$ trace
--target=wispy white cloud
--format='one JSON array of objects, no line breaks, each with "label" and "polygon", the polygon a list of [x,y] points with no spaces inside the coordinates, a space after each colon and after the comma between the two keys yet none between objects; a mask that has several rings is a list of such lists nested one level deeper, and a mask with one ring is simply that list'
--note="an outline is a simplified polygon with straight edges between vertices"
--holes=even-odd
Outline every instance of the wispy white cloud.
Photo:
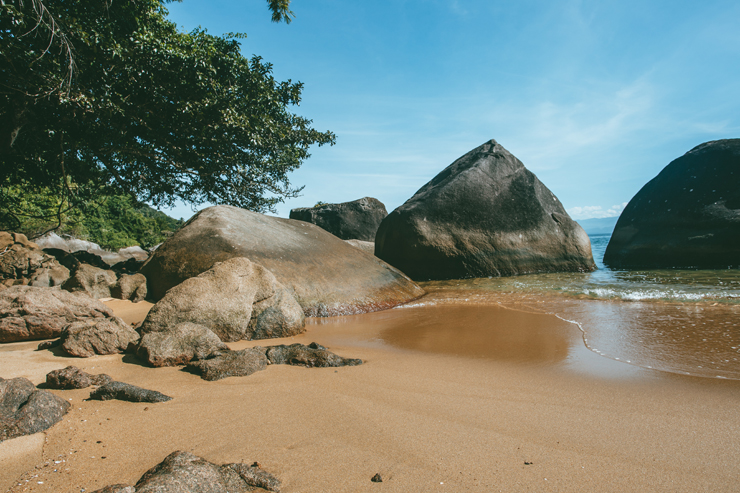
[{"label": "wispy white cloud", "polygon": [[619,216],[624,208],[628,204],[625,201],[624,203],[612,206],[605,210],[600,206],[592,206],[574,207],[567,210],[568,214],[574,219],[581,219],[602,218],[615,217]]}]

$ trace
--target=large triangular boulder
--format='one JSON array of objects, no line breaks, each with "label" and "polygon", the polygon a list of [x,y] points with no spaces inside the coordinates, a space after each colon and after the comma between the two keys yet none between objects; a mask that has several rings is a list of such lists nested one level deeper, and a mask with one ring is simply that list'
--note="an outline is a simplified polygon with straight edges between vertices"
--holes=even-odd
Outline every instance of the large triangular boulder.
[{"label": "large triangular boulder", "polygon": [[424,291],[402,273],[371,255],[351,246],[315,225],[300,221],[268,216],[230,206],[215,206],[200,211],[185,226],[158,248],[141,270],[148,280],[149,295],[156,300],[161,299],[168,289],[211,268],[215,263],[236,257],[245,257],[261,265],[274,274],[275,278],[293,294],[307,316],[328,316],[368,312],[392,307],[421,296]]},{"label": "large triangular boulder", "polygon": [[669,164],[634,196],[620,216],[605,253],[604,262],[614,268],[740,268],[740,139],[725,139],[701,144]]},{"label": "large triangular boulder", "polygon": [[570,218],[555,195],[513,155],[495,141],[491,140],[467,153],[447,167],[381,223],[376,238],[376,255],[416,280],[448,279],[515,275],[533,273],[567,271],[582,272],[595,270],[588,236],[578,224]]}]

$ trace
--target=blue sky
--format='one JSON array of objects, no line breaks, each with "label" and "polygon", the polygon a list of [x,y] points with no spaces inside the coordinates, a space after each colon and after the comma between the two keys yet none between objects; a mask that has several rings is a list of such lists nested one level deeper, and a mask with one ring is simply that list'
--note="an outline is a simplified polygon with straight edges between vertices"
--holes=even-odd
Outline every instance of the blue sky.
[{"label": "blue sky", "polygon": [[[303,102],[294,112],[313,120],[315,129],[336,132],[337,145],[313,149],[311,156],[291,178],[293,185],[305,185],[303,196],[278,206],[278,216],[287,217],[290,209],[322,202],[343,202],[367,196],[377,197],[391,212],[455,159],[493,137],[515,155],[552,190],[575,219],[617,215],[625,203],[668,163],[704,141],[740,136],[740,1],[592,1],[376,0],[372,2],[341,0],[292,0],[291,8],[297,16],[290,25],[272,23],[264,0],[186,0],[168,5],[171,19],[187,31],[200,25],[216,36],[228,32],[246,32],[243,55],[257,54],[273,64],[276,79],[304,82]],[[190,217],[189,206],[165,211],[176,217]]]}]

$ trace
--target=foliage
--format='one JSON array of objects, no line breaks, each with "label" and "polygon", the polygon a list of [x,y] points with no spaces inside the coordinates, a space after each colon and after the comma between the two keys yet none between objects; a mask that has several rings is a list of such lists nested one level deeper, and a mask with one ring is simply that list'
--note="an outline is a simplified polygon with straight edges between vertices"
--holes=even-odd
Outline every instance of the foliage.
[{"label": "foliage", "polygon": [[[166,12],[160,0],[113,1],[99,0],[3,0],[0,7],[0,187],[33,187],[55,191],[68,205],[87,201],[91,197],[127,194],[136,202],[170,207],[174,202],[228,204],[263,212],[301,191],[291,185],[287,176],[307,158],[310,145],[334,144],[335,135],[310,128],[311,121],[289,111],[300,102],[302,83],[275,81],[270,64],[255,56],[248,60],[240,54],[239,34],[217,37],[199,29],[184,34],[165,18]],[[288,0],[267,0],[275,20],[291,20]]]},{"label": "foliage", "polygon": [[[96,243],[107,249],[116,250],[124,247],[137,245],[148,248],[160,243],[180,228],[183,223],[183,219],[177,220],[145,205],[136,206],[128,195],[103,196],[79,201],[73,208],[64,203],[52,189],[25,184],[24,186],[4,187],[0,195],[0,204],[16,213],[12,216],[0,216],[0,230],[9,230],[23,233],[32,239],[54,228],[58,234],[66,234]],[[62,211],[57,217],[57,211]]]}]

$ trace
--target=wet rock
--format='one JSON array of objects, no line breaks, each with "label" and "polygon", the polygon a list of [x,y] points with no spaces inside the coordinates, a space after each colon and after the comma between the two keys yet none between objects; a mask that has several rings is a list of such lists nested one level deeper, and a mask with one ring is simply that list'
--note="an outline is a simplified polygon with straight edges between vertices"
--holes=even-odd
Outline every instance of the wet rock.
[{"label": "wet rock", "polygon": [[181,365],[186,364],[193,360],[202,360],[230,349],[223,343],[216,334],[204,326],[188,322],[182,322],[165,331],[144,333],[137,349],[137,356],[141,359],[156,367]]},{"label": "wet rock", "polygon": [[60,420],[67,412],[70,406],[69,402],[45,390],[39,390],[28,380],[24,378],[18,378],[7,380],[0,378],[0,441],[36,433],[48,429]]},{"label": "wet rock", "polygon": [[138,343],[140,337],[138,333],[122,320],[116,316],[107,318],[91,319],[74,322],[65,327],[61,335],[62,347],[69,355],[80,357],[89,357],[96,355],[115,354],[125,352],[129,347]]},{"label": "wet rock", "polygon": [[281,284],[291,291],[307,316],[326,316],[369,312],[392,307],[418,297],[425,292],[397,270],[347,244],[319,227],[305,222],[267,216],[230,206],[215,206],[200,211],[180,230],[157,249],[141,271],[148,279],[149,295],[155,299],[163,298],[168,289],[211,268],[215,263],[236,257],[245,257],[269,270]]},{"label": "wet rock", "polygon": [[723,269],[740,267],[740,139],[724,139],[701,144],[670,163],[632,198],[620,216],[605,252],[604,261],[609,267],[635,269],[679,268]]},{"label": "wet rock", "polygon": [[382,221],[375,239],[375,255],[399,269],[415,280],[448,279],[514,275],[543,272],[587,272],[595,269],[589,238],[580,226],[570,218],[555,195],[515,157],[495,141],[491,140],[459,158],[424,186],[412,197]]},{"label": "wet rock", "polygon": [[376,233],[381,222],[388,214],[383,202],[371,197],[364,198],[349,202],[334,204],[324,204],[313,207],[292,209],[289,215],[290,219],[300,220],[314,224],[343,240],[350,240],[354,239],[372,242],[375,238]]},{"label": "wet rock", "polygon": [[[165,458],[162,462],[145,473],[138,481],[135,488],[129,490],[121,489],[102,489],[93,493],[243,493],[255,491],[265,491],[280,492],[280,481],[272,475],[257,468],[250,467],[243,464],[227,464],[219,466],[188,452],[176,451]],[[113,485],[106,488],[123,488],[123,485]]]},{"label": "wet rock", "polygon": [[77,292],[81,291],[96,299],[111,297],[111,289],[117,282],[117,275],[111,270],[105,270],[82,262],[72,274],[70,278],[62,285],[62,289],[72,292]]},{"label": "wet rock", "polygon": [[343,358],[329,351],[324,347],[316,343],[312,343],[308,346],[296,343],[291,345],[285,345],[271,346],[266,349],[266,356],[271,364],[287,364],[296,366],[317,367],[329,367],[356,366],[362,364],[362,360],[358,359]]},{"label": "wet rock", "polygon": [[60,336],[63,328],[79,319],[96,319],[114,316],[113,312],[105,305],[83,293],[75,294],[56,288],[48,288],[25,286],[14,286],[0,292],[0,342],[12,342],[28,340],[50,339]]},{"label": "wet rock", "polygon": [[249,348],[244,350],[224,352],[220,355],[209,359],[192,362],[188,365],[188,368],[200,374],[203,379],[209,381],[213,381],[234,376],[247,376],[264,369],[269,363],[263,348]]},{"label": "wet rock", "polygon": [[98,386],[103,385],[112,381],[111,377],[105,374],[99,374],[95,375],[87,373],[74,366],[65,367],[67,368],[52,371],[46,375],[46,384],[48,388],[65,390],[70,389],[79,389],[86,388],[92,385]]},{"label": "wet rock", "polygon": [[145,276],[139,273],[131,275],[125,274],[121,275],[116,284],[111,287],[110,292],[112,297],[124,300],[129,300],[135,303],[146,299],[147,293],[147,281]]},{"label": "wet rock", "polygon": [[270,337],[285,337],[304,332],[305,318],[301,308],[292,296],[267,269],[244,258],[237,257],[215,264],[211,269],[172,288],[149,312],[142,326],[142,334],[166,331],[180,323],[189,322],[207,327],[223,341],[249,340]]},{"label": "wet rock", "polygon": [[90,393],[90,399],[97,400],[120,400],[132,402],[147,402],[152,403],[165,402],[171,400],[172,398],[156,391],[146,389],[122,382],[112,381],[99,387]]}]

